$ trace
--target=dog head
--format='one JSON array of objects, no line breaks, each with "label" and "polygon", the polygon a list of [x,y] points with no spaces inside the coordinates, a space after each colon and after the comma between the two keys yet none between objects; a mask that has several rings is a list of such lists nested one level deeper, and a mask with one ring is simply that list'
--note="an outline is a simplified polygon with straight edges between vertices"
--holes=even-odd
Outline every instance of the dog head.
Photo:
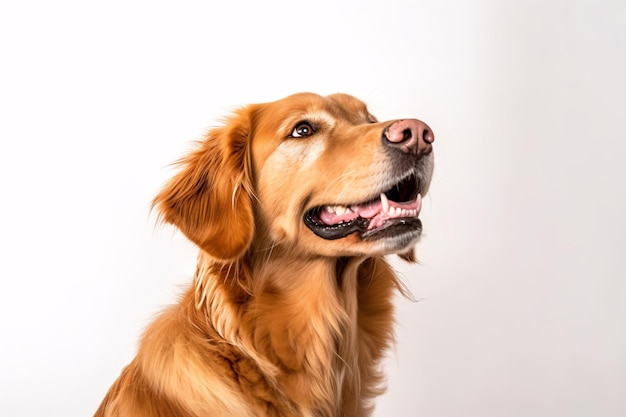
[{"label": "dog head", "polygon": [[175,225],[205,252],[219,261],[231,261],[240,257],[256,242],[258,247],[278,246],[303,254],[333,257],[399,253],[410,259],[410,254],[421,233],[420,211],[422,198],[428,190],[433,170],[433,131],[424,123],[415,118],[378,122],[362,102],[351,96],[339,94],[324,97],[309,93],[301,93],[270,103],[249,105],[236,111],[223,126],[210,131],[197,149],[180,161],[181,169],[153,201],[163,220]]}]

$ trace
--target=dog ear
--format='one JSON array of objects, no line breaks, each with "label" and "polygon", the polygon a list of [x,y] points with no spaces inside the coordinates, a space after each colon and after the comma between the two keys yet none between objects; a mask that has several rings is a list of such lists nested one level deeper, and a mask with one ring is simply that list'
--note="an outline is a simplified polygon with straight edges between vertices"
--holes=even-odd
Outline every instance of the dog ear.
[{"label": "dog ear", "polygon": [[254,231],[254,223],[252,202],[251,167],[248,147],[251,128],[251,109],[246,108],[239,111],[227,121],[225,125],[209,132],[198,148],[176,163],[182,168],[165,186],[153,201],[152,207],[157,209],[160,220],[175,225],[192,241],[213,258],[223,261],[230,261],[241,257],[250,245]]}]

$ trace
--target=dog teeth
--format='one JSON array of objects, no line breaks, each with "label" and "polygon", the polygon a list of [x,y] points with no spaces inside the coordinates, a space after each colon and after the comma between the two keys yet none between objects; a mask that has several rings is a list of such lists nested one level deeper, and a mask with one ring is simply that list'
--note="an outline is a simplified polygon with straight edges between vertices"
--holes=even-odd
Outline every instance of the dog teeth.
[{"label": "dog teeth", "polygon": [[[383,202],[383,211],[390,216],[395,217],[416,217],[418,211],[415,209],[402,209],[404,208],[389,206],[388,203],[386,208]],[[381,201],[385,201],[383,198]]]},{"label": "dog teeth", "polygon": [[381,193],[380,196],[381,204],[383,212],[387,213],[388,211],[389,213],[389,204],[387,196],[383,193]]},{"label": "dog teeth", "polygon": [[[389,200],[385,193],[380,193],[381,211],[392,217],[416,217],[419,210],[412,209],[410,210],[392,206],[389,202]],[[343,216],[347,214],[355,214],[359,208],[356,206],[332,205],[324,206],[324,210],[329,213],[339,216]],[[416,198],[419,204],[421,204],[422,195],[418,194]]]},{"label": "dog teeth", "polygon": [[337,214],[335,215],[341,216],[347,213],[353,213],[353,211],[349,208],[345,206],[339,205],[328,205],[324,207],[325,211],[332,214]]}]

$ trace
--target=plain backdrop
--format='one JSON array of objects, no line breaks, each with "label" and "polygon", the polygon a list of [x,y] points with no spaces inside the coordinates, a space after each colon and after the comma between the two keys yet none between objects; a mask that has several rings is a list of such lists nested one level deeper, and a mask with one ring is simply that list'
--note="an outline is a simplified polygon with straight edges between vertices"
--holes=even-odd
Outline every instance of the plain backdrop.
[{"label": "plain backdrop", "polygon": [[436,135],[436,173],[422,216],[426,232],[418,247],[420,266],[393,261],[419,302],[398,298],[397,346],[386,363],[389,391],[378,400],[376,416],[476,417],[626,417],[626,186],[626,1],[520,1],[245,1],[25,1],[0,2],[0,416],[91,416],[111,383],[133,356],[143,327],[190,282],[197,250],[172,228],[157,228],[149,209],[152,198],[173,171],[169,164],[184,154],[206,131],[237,105],[274,100],[297,91],[346,92],[365,100],[379,120],[416,116],[430,124]]}]

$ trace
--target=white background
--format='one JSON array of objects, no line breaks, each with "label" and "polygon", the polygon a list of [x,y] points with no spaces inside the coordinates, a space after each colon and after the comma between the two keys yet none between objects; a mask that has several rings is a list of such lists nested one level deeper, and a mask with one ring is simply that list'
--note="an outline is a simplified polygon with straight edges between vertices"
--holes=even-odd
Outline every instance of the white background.
[{"label": "white background", "polygon": [[347,92],[364,99],[380,120],[415,116],[428,122],[436,132],[436,176],[423,215],[426,233],[418,248],[421,266],[397,265],[420,303],[398,299],[398,347],[388,362],[389,392],[378,400],[377,416],[478,417],[626,416],[626,199],[626,1],[407,1],[223,2],[73,1],[7,1],[0,3],[0,416],[90,416],[123,366],[132,359],[141,330],[161,307],[173,301],[194,272],[195,249],[171,228],[156,228],[148,205],[171,171],[168,166],[236,105],[273,100],[298,91]]}]

